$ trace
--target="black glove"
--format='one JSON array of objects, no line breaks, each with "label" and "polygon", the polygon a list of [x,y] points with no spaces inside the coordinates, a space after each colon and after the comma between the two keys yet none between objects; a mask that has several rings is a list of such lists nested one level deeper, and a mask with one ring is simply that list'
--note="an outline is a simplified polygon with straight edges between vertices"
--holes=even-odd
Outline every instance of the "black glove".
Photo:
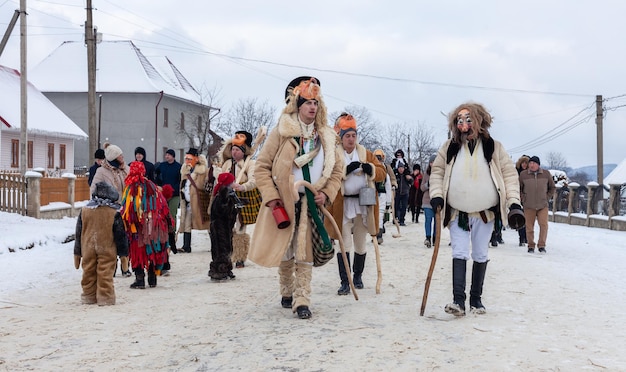
[{"label": "black glove", "polygon": [[432,198],[430,202],[432,208],[435,212],[439,209],[443,209],[444,203],[444,202],[443,198],[439,197],[434,197],[436,198]]},{"label": "black glove", "polygon": [[353,161],[355,162],[351,162],[347,167],[346,172],[347,175],[351,173],[355,170],[359,168],[361,165],[361,163],[357,161]]},{"label": "black glove", "polygon": [[373,169],[371,165],[371,164],[366,163],[362,163],[361,167],[363,171],[364,172],[368,175],[372,176]]}]

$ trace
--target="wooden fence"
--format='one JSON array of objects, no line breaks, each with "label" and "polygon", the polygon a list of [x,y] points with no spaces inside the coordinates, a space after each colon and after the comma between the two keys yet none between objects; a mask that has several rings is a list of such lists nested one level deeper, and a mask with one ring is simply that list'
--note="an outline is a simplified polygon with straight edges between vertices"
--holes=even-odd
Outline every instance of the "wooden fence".
[{"label": "wooden fence", "polygon": [[23,215],[27,215],[27,183],[25,177],[18,173],[0,172],[0,211],[13,213],[17,213]]}]

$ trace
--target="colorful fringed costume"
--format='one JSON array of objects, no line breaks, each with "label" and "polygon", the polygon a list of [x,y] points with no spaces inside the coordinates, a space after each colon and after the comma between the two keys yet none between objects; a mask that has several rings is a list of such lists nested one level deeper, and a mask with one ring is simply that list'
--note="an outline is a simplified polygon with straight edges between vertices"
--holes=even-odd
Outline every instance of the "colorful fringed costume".
[{"label": "colorful fringed costume", "polygon": [[168,238],[168,231],[173,222],[170,217],[168,205],[164,196],[157,188],[156,184],[145,178],[145,168],[141,162],[131,162],[130,171],[125,181],[125,187],[122,199],[122,209],[121,213],[130,243],[130,259],[133,270],[136,274],[137,280],[131,287],[136,288],[145,288],[143,269],[148,268],[148,280],[151,287],[156,286],[155,270],[160,270],[167,260]]}]

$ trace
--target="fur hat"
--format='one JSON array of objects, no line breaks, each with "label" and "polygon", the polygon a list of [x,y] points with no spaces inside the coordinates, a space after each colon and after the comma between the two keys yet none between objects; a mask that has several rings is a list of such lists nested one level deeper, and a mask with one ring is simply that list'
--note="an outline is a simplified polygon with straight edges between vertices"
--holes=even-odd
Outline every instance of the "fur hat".
[{"label": "fur hat", "polygon": [[97,159],[105,159],[105,153],[103,149],[97,149],[94,154],[94,158]]},{"label": "fur hat", "polygon": [[252,145],[252,134],[246,131],[235,131],[235,137],[231,140],[232,145],[237,147],[247,156],[251,155]]},{"label": "fur hat", "polygon": [[285,91],[285,99],[286,103],[290,102],[292,97],[297,99],[297,107],[299,107],[308,100],[317,100],[318,102],[321,96],[320,91],[321,83],[317,78],[309,76],[301,76],[292,80],[288,85]]},{"label": "fur hat", "polygon": [[193,148],[191,148],[185,153],[196,157],[198,157],[199,154],[197,149]]},{"label": "fur hat", "polygon": [[121,155],[123,154],[121,148],[115,145],[108,143],[103,144],[105,155],[106,160],[110,162],[116,159]]},{"label": "fur hat", "polygon": [[534,162],[538,164],[538,165],[542,164],[540,162],[540,158],[537,156],[532,156],[531,158],[530,156],[529,162]]},{"label": "fur hat", "polygon": [[166,152],[166,154],[168,154],[175,158],[176,157],[176,153],[175,152],[173,149],[168,149]]},{"label": "fur hat", "polygon": [[119,194],[117,190],[111,185],[103,181],[96,183],[94,191],[91,197],[98,197],[102,199],[107,199],[113,202],[117,201],[119,198]]},{"label": "fur hat", "polygon": [[346,113],[342,113],[336,121],[336,130],[340,131],[338,133],[341,139],[347,132],[352,131],[357,132],[357,125],[356,121],[352,115]]},{"label": "fur hat", "polygon": [[379,155],[383,161],[385,159],[385,155],[383,150],[381,149],[376,149],[375,151],[374,149],[373,155],[378,157]]}]

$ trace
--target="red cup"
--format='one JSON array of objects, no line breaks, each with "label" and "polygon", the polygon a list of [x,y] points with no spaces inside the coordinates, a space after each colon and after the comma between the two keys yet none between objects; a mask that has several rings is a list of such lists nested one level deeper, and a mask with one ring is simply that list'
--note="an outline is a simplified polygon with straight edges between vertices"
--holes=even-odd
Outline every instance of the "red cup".
[{"label": "red cup", "polygon": [[284,207],[280,206],[275,206],[272,212],[272,213],[275,220],[278,228],[280,229],[284,229],[290,226],[290,222],[289,217]]}]

